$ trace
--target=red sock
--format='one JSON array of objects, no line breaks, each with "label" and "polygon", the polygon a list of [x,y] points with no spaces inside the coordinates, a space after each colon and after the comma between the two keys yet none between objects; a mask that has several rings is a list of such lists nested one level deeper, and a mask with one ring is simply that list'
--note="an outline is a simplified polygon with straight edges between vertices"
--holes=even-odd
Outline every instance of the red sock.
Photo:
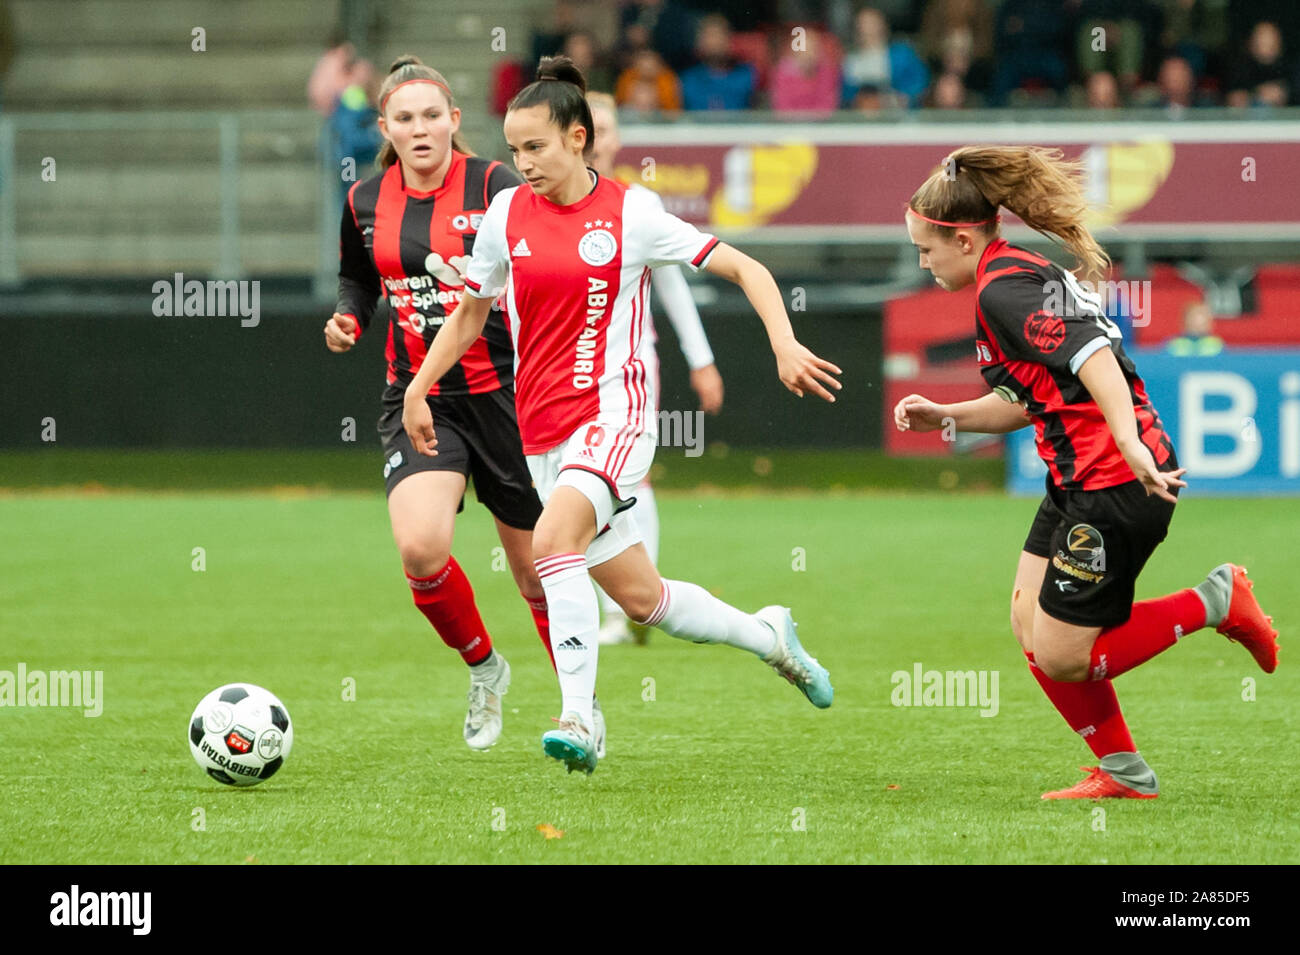
[{"label": "red sock", "polygon": [[1094,682],[1060,682],[1051,680],[1037,667],[1033,653],[1025,652],[1031,672],[1055,707],[1062,715],[1071,729],[1080,735],[1098,758],[1118,752],[1136,752],[1136,748],[1123,717],[1112,685],[1109,680]]},{"label": "red sock", "polygon": [[447,645],[459,652],[467,664],[472,665],[483,661],[492,653],[492,644],[475,603],[471,585],[453,556],[442,570],[427,577],[412,577],[408,572],[407,577],[417,608],[424,614]]},{"label": "red sock", "polygon": [[555,668],[554,652],[551,646],[549,635],[549,622],[546,597],[544,596],[535,600],[525,597],[524,598],[530,609],[538,633],[552,663],[553,669]]},{"label": "red sock", "polygon": [[1205,604],[1193,589],[1187,589],[1161,598],[1134,603],[1129,620],[1122,624],[1103,630],[1092,647],[1089,679],[1094,680],[1112,679],[1145,662],[1174,644],[1180,637],[1203,627],[1206,622]]}]

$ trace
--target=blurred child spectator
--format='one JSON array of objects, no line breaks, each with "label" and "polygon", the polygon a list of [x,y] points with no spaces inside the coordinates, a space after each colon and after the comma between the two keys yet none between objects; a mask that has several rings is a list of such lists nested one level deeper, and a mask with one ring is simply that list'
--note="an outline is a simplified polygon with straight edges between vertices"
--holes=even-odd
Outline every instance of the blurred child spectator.
[{"label": "blurred child spectator", "polygon": [[700,62],[681,73],[681,84],[684,107],[688,110],[739,110],[753,108],[758,75],[752,65],[738,62],[731,56],[731,28],[725,17],[715,14],[702,18],[696,36],[696,52]]},{"label": "blurred child spectator", "polygon": [[839,107],[841,96],[841,75],[838,63],[839,58],[828,41],[816,30],[808,30],[801,38],[800,49],[790,49],[780,60],[774,72],[770,100],[772,108],[779,111],[832,112]]},{"label": "blurred child spectator", "polygon": [[638,90],[637,99],[645,103],[643,88],[648,88],[653,96],[653,109],[665,112],[677,112],[682,106],[680,82],[655,51],[644,49],[636,54],[631,64],[618,78],[615,88],[615,98],[619,105],[632,105],[634,88]]},{"label": "blurred child spectator", "polygon": [[1204,357],[1218,355],[1224,350],[1224,341],[1213,333],[1213,315],[1207,303],[1193,301],[1183,307],[1183,329],[1181,335],[1170,340],[1165,347],[1169,354],[1181,357]]},{"label": "blurred child spectator", "polygon": [[1120,106],[1119,88],[1114,75],[1107,71],[1101,70],[1089,76],[1086,83],[1086,103],[1088,109],[1114,109]]},{"label": "blurred child spectator", "polygon": [[355,47],[347,41],[341,29],[334,29],[327,40],[327,49],[316,62],[307,84],[307,98],[313,110],[328,118],[333,112],[343,91],[354,83],[369,84],[374,78],[374,67],[367,60],[358,59]]},{"label": "blurred child spectator", "polygon": [[990,96],[992,106],[1004,105],[1010,93],[1031,82],[1049,88],[1059,95],[1065,90],[1068,78],[1066,55],[1068,28],[1062,0],[1005,0],[995,14],[994,45],[997,60]]},{"label": "blurred child spectator", "polygon": [[925,105],[930,108],[952,110],[968,108],[970,97],[960,75],[949,72],[940,74],[933,84],[926,99]]},{"label": "blurred child spectator", "polygon": [[929,84],[929,71],[910,45],[903,41],[890,42],[889,26],[883,14],[875,8],[867,7],[859,11],[855,19],[855,44],[843,59],[842,104],[852,108],[863,108],[858,99],[864,87],[869,88],[868,101],[892,91],[909,107],[916,106]]},{"label": "blurred child spectator", "polygon": [[367,177],[382,145],[382,138],[376,123],[378,113],[373,104],[379,81],[372,63],[356,56],[356,49],[336,31],[329,40],[329,48],[318,61],[308,81],[307,94],[311,107],[327,118],[322,148],[331,164],[332,173],[339,175],[341,196],[344,200],[353,182]]},{"label": "blurred child spectator", "polygon": [[1282,35],[1276,24],[1270,21],[1262,21],[1255,24],[1250,34],[1246,51],[1229,66],[1226,104],[1233,107],[1260,106],[1285,106],[1289,97],[1290,69],[1284,58]]},{"label": "blurred child spectator", "polygon": [[1185,58],[1175,55],[1169,55],[1161,62],[1157,75],[1157,88],[1159,97],[1155,104],[1177,114],[1188,108],[1214,105],[1213,99],[1207,95],[1198,91],[1192,66]]},{"label": "blurred child spectator", "polygon": [[661,112],[660,103],[660,96],[656,84],[637,79],[628,87],[625,98],[620,105],[623,111],[646,116],[656,115]]},{"label": "blurred child spectator", "polygon": [[993,20],[992,5],[982,0],[929,0],[925,7],[920,34],[920,53],[934,73],[956,73],[968,89],[982,90],[987,89],[992,53]]}]

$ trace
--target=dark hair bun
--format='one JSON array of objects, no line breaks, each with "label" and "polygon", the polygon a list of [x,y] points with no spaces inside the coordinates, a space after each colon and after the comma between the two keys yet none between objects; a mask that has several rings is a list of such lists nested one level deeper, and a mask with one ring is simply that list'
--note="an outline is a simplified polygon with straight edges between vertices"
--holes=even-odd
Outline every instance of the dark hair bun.
[{"label": "dark hair bun", "polygon": [[403,54],[394,60],[390,66],[388,72],[390,74],[405,66],[413,65],[420,66],[424,65],[421,60],[417,56],[410,54]]},{"label": "dark hair bun", "polygon": [[557,80],[571,83],[577,86],[585,94],[587,89],[585,78],[579,69],[567,55],[557,55],[548,57],[541,57],[537,72],[537,80]]}]

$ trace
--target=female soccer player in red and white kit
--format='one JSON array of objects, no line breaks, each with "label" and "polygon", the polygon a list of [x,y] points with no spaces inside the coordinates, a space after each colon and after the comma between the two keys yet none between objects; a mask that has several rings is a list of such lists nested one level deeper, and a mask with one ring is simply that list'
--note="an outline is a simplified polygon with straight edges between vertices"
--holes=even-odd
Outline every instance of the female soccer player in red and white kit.
[{"label": "female soccer player in red and white kit", "polygon": [[976,285],[976,352],[982,375],[992,391],[980,398],[945,406],[915,394],[902,398],[893,411],[899,430],[931,431],[951,420],[959,430],[1001,434],[1034,424],[1039,454],[1049,468],[1045,492],[1019,560],[1012,592],[1011,624],[1033,674],[1051,701],[1099,760],[1085,780],[1042,798],[1157,797],[1156,775],[1137,752],[1110,681],[1207,625],[1245,646],[1265,673],[1277,667],[1277,634],[1255,600],[1244,568],[1224,563],[1193,588],[1134,604],[1135,581],[1148,558],[1167,533],[1184,472],[1115,326],[1105,315],[1100,297],[1071,273],[1031,251],[1011,245],[999,235],[1000,205],[1038,231],[1059,237],[1080,262],[1083,281],[1100,280],[1110,260],[1082,223],[1086,204],[1079,181],[1080,165],[1062,161],[1059,152],[1032,147],[985,147],[959,148],[914,192],[906,212],[906,226],[924,267],[946,291]]},{"label": "female soccer player in red and white kit", "polygon": [[472,156],[459,139],[460,112],[442,75],[409,56],[396,59],[380,91],[380,129],[387,141],[378,159],[386,171],[351,187],[342,219],[339,305],[325,328],[327,347],[336,352],[349,350],[369,324],[381,292],[388,299],[387,380],[379,426],[392,531],[415,603],[446,644],[459,652],[470,669],[469,706],[463,730],[467,745],[481,751],[495,743],[502,729],[501,699],[511,682],[509,664],[495,648],[478,611],[469,580],[451,553],[454,523],[471,475],[478,498],[492,514],[510,567],[549,654],[545,595],[532,564],[531,531],[542,510],[522,453],[514,406],[513,347],[500,310],[490,311],[471,344],[422,388],[422,399],[438,415],[442,452],[436,459],[414,453],[401,424],[404,393],[434,341],[442,341],[444,319],[463,295],[463,276],[483,214],[494,196],[520,182],[504,164]]},{"label": "female soccer player in red and white kit", "polygon": [[[652,296],[657,298],[672,325],[690,371],[690,385],[697,394],[702,412],[717,415],[723,403],[724,386],[690,289],[680,266],[666,265],[655,269],[651,281]],[[600,176],[614,179],[614,160],[621,147],[616,102],[611,94],[588,91],[587,100],[592,112],[595,140],[590,156],[590,166]],[[655,497],[648,475],[634,491],[637,501],[632,512],[652,564],[658,565],[659,541],[659,521]],[[603,620],[600,631],[600,643],[645,642],[647,628],[629,624],[628,619],[612,598],[600,590],[600,604]],[[664,206],[656,193],[633,181],[628,188],[642,192],[658,212]],[[658,344],[651,320],[651,341]],[[652,375],[658,373],[657,353]]]},{"label": "female soccer player in red and white kit", "polygon": [[794,338],[779,290],[768,271],[757,262],[646,202],[638,193],[589,169],[584,160],[595,138],[583,77],[566,57],[543,58],[536,80],[511,100],[504,122],[505,138],[527,186],[502,191],[485,214],[465,280],[467,295],[457,306],[407,391],[403,422],[417,451],[436,455],[433,419],[421,395],[477,339],[491,303],[504,286],[516,355],[517,408],[524,449],[544,507],[533,536],[533,554],[547,598],[552,643],[563,700],[559,727],[542,736],[546,755],[591,773],[597,760],[592,728],[592,697],[596,677],[598,609],[592,577],[617,601],[631,619],[695,642],[722,643],[749,650],[764,659],[820,708],[832,704],[829,674],[800,646],[788,608],[771,606],[747,615],[693,584],[660,579],[627,512],[653,458],[657,438],[647,295],[653,266],[677,263],[708,270],[741,285],[767,329],[783,384],[800,396],[809,391],[830,402],[840,369],[811,353]]}]

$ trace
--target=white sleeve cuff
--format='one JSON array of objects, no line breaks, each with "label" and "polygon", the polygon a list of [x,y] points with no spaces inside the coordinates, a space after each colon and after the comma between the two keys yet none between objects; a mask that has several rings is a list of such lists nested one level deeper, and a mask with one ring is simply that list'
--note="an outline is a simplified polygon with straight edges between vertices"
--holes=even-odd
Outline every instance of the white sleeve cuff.
[{"label": "white sleeve cuff", "polygon": [[1094,354],[1103,348],[1108,348],[1110,344],[1109,337],[1102,335],[1089,341],[1078,350],[1070,361],[1069,366],[1071,373],[1077,375],[1083,363]]}]

